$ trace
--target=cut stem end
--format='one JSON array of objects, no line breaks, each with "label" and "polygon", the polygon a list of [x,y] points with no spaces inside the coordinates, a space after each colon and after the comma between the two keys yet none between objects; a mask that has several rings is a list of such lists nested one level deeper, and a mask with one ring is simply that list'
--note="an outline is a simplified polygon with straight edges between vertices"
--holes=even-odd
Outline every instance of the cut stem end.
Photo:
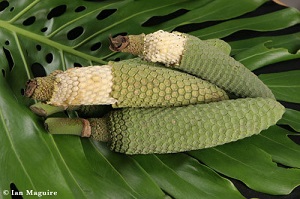
[{"label": "cut stem end", "polygon": [[107,142],[110,140],[105,118],[92,118],[88,119],[78,118],[48,118],[45,122],[45,127],[47,131],[51,134],[52,134],[75,135],[83,137],[90,137],[98,141]]},{"label": "cut stem end", "polygon": [[91,133],[91,129],[89,121],[85,119],[79,118],[47,118],[45,122],[45,127],[47,131],[51,134],[56,134],[71,135],[75,135],[83,137],[90,137]]}]

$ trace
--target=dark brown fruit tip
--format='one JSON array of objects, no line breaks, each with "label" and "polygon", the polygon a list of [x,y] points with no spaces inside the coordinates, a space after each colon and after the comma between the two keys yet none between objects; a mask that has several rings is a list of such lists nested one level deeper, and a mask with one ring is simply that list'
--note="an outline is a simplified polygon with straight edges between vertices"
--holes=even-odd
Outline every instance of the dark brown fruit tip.
[{"label": "dark brown fruit tip", "polygon": [[122,36],[120,35],[116,37],[112,38],[110,34],[109,38],[110,46],[109,45],[110,50],[117,52],[120,52],[121,51],[129,45],[129,40],[128,36]]},{"label": "dark brown fruit tip", "polygon": [[33,80],[28,80],[26,85],[25,94],[26,97],[31,97],[34,93],[34,92],[37,87],[37,82],[34,78]]}]

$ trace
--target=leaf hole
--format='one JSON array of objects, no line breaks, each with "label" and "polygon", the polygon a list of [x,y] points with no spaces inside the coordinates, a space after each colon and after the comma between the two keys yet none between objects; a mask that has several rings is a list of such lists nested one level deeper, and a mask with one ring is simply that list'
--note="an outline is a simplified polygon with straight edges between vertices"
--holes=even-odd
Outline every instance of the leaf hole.
[{"label": "leaf hole", "polygon": [[190,11],[186,9],[180,9],[176,11],[166,15],[162,16],[154,16],[150,18],[142,24],[142,27],[148,27],[157,25],[170,20],[185,14]]},{"label": "leaf hole", "polygon": [[37,51],[41,51],[41,46],[40,45],[36,45],[36,47]]},{"label": "leaf hole", "polygon": [[5,54],[6,58],[8,62],[9,68],[9,69],[11,72],[14,66],[15,65],[11,54],[9,50],[3,47],[3,50]]},{"label": "leaf hole", "polygon": [[35,22],[36,18],[35,16],[32,16],[28,18],[24,21],[23,20],[23,25],[26,26],[27,26],[31,25]]},{"label": "leaf hole", "polygon": [[14,194],[12,197],[14,199],[23,199],[22,195],[23,193],[19,191],[17,187],[14,183],[10,183],[10,192],[11,194],[13,190]]},{"label": "leaf hole", "polygon": [[9,45],[10,43],[7,39],[5,42],[5,45]]},{"label": "leaf hole", "polygon": [[275,164],[276,162],[277,167],[288,169],[289,168],[294,168],[277,162],[273,161]]},{"label": "leaf hole", "polygon": [[46,72],[43,66],[39,63],[33,63],[31,66],[31,70],[34,77],[44,77],[46,76]]},{"label": "leaf hole", "polygon": [[6,71],[3,69],[1,70],[2,72],[3,77],[6,77]]},{"label": "leaf hole", "polygon": [[4,1],[0,2],[0,12],[1,12],[6,9],[9,5],[9,2],[7,1]]},{"label": "leaf hole", "polygon": [[79,63],[74,63],[73,66],[76,67],[81,67],[83,66]]},{"label": "leaf hole", "polygon": [[76,12],[81,12],[85,10],[87,8],[84,6],[80,6],[76,8],[75,11]]},{"label": "leaf hole", "polygon": [[234,33],[232,33],[232,34],[222,38],[222,39],[226,41],[226,42],[231,41],[243,40],[252,38],[256,37],[260,37],[277,36],[286,35],[288,34],[297,33],[300,31],[300,27],[299,24],[297,24],[290,27],[288,27],[279,31],[278,30],[270,31],[265,31],[263,32],[251,30],[241,30]]},{"label": "leaf hole", "polygon": [[121,61],[121,58],[117,57],[119,58],[115,58],[114,61],[117,62]]},{"label": "leaf hole", "polygon": [[91,51],[95,51],[101,48],[102,44],[101,42],[98,42],[96,43],[91,46]]},{"label": "leaf hole", "polygon": [[14,9],[14,7],[11,7],[10,11],[11,13]]},{"label": "leaf hole", "polygon": [[23,97],[25,94],[25,89],[23,88],[21,88],[20,92]]},{"label": "leaf hole", "polygon": [[99,20],[102,20],[108,17],[117,11],[117,9],[106,9],[104,10],[103,10],[98,14],[96,18]]},{"label": "leaf hole", "polygon": [[47,18],[49,20],[55,17],[58,17],[62,15],[66,12],[67,6],[65,5],[60,5],[54,8],[48,13]]},{"label": "leaf hole", "polygon": [[274,1],[267,1],[267,2],[263,4],[259,7],[256,9],[252,11],[237,17],[232,19],[239,19],[255,17],[263,15],[274,12],[284,9],[285,9],[285,7],[273,2]]},{"label": "leaf hole", "polygon": [[48,29],[49,28],[45,27],[41,29],[41,32],[46,32]]},{"label": "leaf hole", "polygon": [[297,133],[296,135],[288,135],[289,138],[294,142],[299,145],[300,145],[300,137]]},{"label": "leaf hole", "polygon": [[173,30],[171,31],[185,32],[185,33],[194,31],[206,28],[212,26],[216,25],[225,21],[209,21],[207,22],[197,23],[193,23],[179,26],[177,27]]},{"label": "leaf hole", "polygon": [[53,60],[53,54],[52,53],[48,53],[45,58],[47,63],[49,63],[50,64]]},{"label": "leaf hole", "polygon": [[74,40],[80,36],[84,31],[83,27],[79,26],[77,27],[76,27],[71,30],[67,33],[67,38],[70,40]]}]

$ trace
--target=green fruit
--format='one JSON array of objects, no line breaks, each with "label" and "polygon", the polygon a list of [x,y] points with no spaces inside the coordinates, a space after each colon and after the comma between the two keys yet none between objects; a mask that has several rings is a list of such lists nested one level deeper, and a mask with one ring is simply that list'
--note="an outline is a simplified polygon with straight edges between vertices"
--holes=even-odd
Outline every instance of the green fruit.
[{"label": "green fruit", "polygon": [[[122,153],[132,154],[171,153],[201,149],[216,146],[238,140],[259,133],[270,126],[275,124],[282,116],[285,110],[283,106],[275,100],[267,98],[244,98],[246,99],[227,100],[205,104],[190,105],[181,107],[163,108],[129,108],[119,109],[112,111],[102,118],[96,118],[88,119],[89,123],[77,119],[63,118],[50,118],[45,121],[46,125],[51,134],[61,134],[65,127],[68,134],[81,135],[87,135],[91,134],[91,137],[99,141],[108,141],[111,150]],[[70,126],[75,127],[71,133]],[[86,131],[90,128],[90,132]]]},{"label": "green fruit", "polygon": [[[144,34],[133,36],[134,35],[126,36],[122,39],[118,38],[118,40],[125,42],[121,49],[115,46],[110,48],[116,51],[129,52],[139,56],[150,62],[157,62],[162,63],[168,67],[174,68],[188,73],[204,79],[229,92],[234,94],[239,97],[256,97],[275,98],[271,91],[258,77],[238,61],[229,56],[230,50],[230,46],[224,41],[217,39],[213,39],[204,41],[196,37],[187,34],[176,32],[171,33],[160,30],[160,31],[145,35]],[[134,51],[132,50],[134,45]]]},{"label": "green fruit", "polygon": [[199,78],[180,72],[162,67],[158,64],[148,63],[139,59],[133,59],[129,60],[125,60],[121,62],[110,62],[109,64],[112,66],[113,82],[111,97],[118,100],[112,107],[154,107],[173,106],[177,106],[201,103],[206,103],[214,101],[218,101],[228,99],[226,92],[212,84]]}]

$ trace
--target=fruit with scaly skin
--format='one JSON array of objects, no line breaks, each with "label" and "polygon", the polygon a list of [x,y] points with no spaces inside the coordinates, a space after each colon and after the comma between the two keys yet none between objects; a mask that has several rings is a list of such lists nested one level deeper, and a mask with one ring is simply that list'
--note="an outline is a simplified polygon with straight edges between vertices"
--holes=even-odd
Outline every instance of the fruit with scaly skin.
[{"label": "fruit with scaly skin", "polygon": [[211,147],[227,143],[248,137],[259,133],[270,126],[275,124],[282,116],[285,110],[283,106],[275,100],[268,98],[243,98],[245,99],[227,100],[205,104],[190,105],[181,107],[164,108],[126,108],[112,111],[102,118],[84,119],[78,123],[74,124],[74,119],[66,118],[48,118],[45,122],[48,129],[51,134],[59,134],[66,131],[64,128],[70,129],[70,126],[77,127],[71,131],[67,130],[69,134],[88,136],[89,135],[98,140],[108,142],[111,150],[118,152],[129,154],[173,153]]},{"label": "fruit with scaly skin", "polygon": [[65,107],[83,105],[105,105],[110,104],[114,107],[152,107],[177,106],[200,103],[205,103],[229,99],[225,91],[206,81],[188,74],[162,67],[158,64],[149,63],[139,59],[132,59],[118,62],[109,62],[108,65],[68,69],[64,72],[58,72],[45,77],[40,77],[30,80],[26,89],[26,96],[39,100],[43,100],[52,105]]},{"label": "fruit with scaly skin", "polygon": [[[175,68],[204,79],[231,93],[233,93],[239,97],[263,97],[275,99],[274,95],[268,87],[253,73],[238,61],[229,56],[230,49],[229,45],[217,39],[204,41],[196,37],[187,34],[176,32],[170,33],[161,30],[147,35],[143,34],[139,35],[119,36],[115,38],[111,38],[111,49],[116,51],[127,52],[137,55],[150,62],[159,62],[164,64],[168,67]],[[123,41],[124,44],[119,44]]]}]

